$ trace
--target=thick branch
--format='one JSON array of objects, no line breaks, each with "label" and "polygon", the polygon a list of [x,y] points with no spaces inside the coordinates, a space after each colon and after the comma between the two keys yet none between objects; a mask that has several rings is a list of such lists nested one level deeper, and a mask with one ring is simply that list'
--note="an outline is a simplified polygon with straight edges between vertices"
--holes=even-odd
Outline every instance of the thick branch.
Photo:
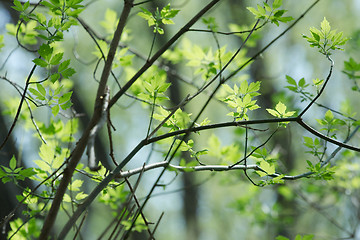
[{"label": "thick branch", "polygon": [[133,1],[135,0],[125,0],[124,3],[124,7],[118,23],[117,28],[114,34],[114,36],[111,42],[109,51],[102,74],[100,80],[97,93],[97,99],[104,94],[105,88],[112,68],[112,64],[116,53],[117,48],[119,44],[121,36],[131,9],[133,6]]},{"label": "thick branch", "polygon": [[300,118],[299,118],[297,122],[304,128],[309,132],[318,137],[324,140],[332,143],[340,147],[341,147],[358,152],[360,152],[360,148],[359,147],[355,147],[344,143],[336,140],[325,135],[319,132],[308,125]]},{"label": "thick branch", "polygon": [[92,128],[97,125],[102,115],[102,105],[103,99],[102,95],[104,94],[107,81],[112,65],[117,46],[121,37],[121,34],[125,25],[126,20],[129,15],[130,11],[132,7],[133,0],[125,0],[124,6],[116,31],[115,31],[113,40],[110,46],[109,54],[108,54],[98,89],[97,94],[95,105],[94,113],[92,118],[89,124],[83,134],[81,138],[78,142],[71,156],[68,164],[63,173],[63,177],[56,192],[56,194],[48,214],[45,220],[39,239],[42,240],[46,240],[54,223],[62,201],[64,195],[73,175],[75,169],[82,156],[88,142],[89,134]]}]

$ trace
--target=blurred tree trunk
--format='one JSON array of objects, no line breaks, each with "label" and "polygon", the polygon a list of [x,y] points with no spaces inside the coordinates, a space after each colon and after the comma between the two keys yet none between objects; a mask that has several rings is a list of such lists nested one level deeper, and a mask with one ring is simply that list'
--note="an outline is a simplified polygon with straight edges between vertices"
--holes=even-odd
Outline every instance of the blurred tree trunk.
[{"label": "blurred tree trunk", "polygon": [[[2,223],[6,216],[8,216],[11,211],[14,210],[18,202],[15,195],[20,195],[23,193],[19,189],[14,183],[10,182],[5,184],[0,181],[0,222]],[[9,162],[13,155],[15,156],[18,161],[22,162],[17,155],[19,152],[16,147],[16,145],[11,135],[6,143],[0,153],[0,165],[3,166],[9,167]],[[0,141],[2,142],[6,137],[8,132],[8,128],[6,124],[2,114],[0,114]],[[6,239],[7,233],[10,230],[9,227],[8,221],[0,230],[0,239]],[[22,212],[23,208],[21,208],[16,211],[14,216],[7,220],[10,221],[23,216]],[[0,112],[2,112],[1,105],[0,107]]]},{"label": "blurred tree trunk", "polygon": [[[0,222],[3,223],[4,218],[8,216],[10,212],[14,210],[18,203],[16,196],[22,194],[18,186],[11,182],[5,184],[0,180]],[[18,155],[20,151],[17,149],[17,145],[13,138],[15,134],[11,134],[7,142],[1,150],[0,155],[0,165],[3,166],[9,167],[10,160],[14,155],[17,160],[19,167],[25,167],[20,155]],[[0,229],[0,239],[7,239],[7,234],[10,229],[9,226],[9,222],[17,218],[24,218],[22,212],[25,208],[21,207],[13,214],[16,214],[7,220],[6,224]],[[19,16],[18,12],[11,8],[12,2],[10,1],[0,0],[0,7],[4,9],[9,13],[10,17],[10,22],[15,24],[18,20]],[[2,144],[8,133],[8,126],[6,125],[6,121],[3,115],[1,114],[3,110],[0,105],[0,140]],[[30,181],[21,182],[21,180],[18,184],[24,188],[29,187],[31,188],[32,185]]]},{"label": "blurred tree trunk", "polygon": [[[198,198],[199,192],[197,187],[194,187],[195,179],[195,174],[191,173],[181,173],[182,181],[183,193],[182,197],[183,207],[183,216],[185,221],[186,227],[186,239],[190,240],[194,240],[199,238],[200,233],[199,229],[198,216]],[[170,94],[170,100],[173,106],[175,106],[182,101],[182,96],[181,87],[177,78],[171,74],[171,70],[168,73],[167,80],[172,84],[169,88]],[[161,47],[172,37],[167,35],[167,30],[164,35],[158,35],[154,46]],[[156,10],[157,6],[160,10],[167,4],[152,1],[152,10]],[[190,161],[190,157],[189,154],[183,153],[181,157],[187,161]],[[170,68],[176,72],[176,66],[171,65],[167,64]]]},{"label": "blurred tree trunk", "polygon": [[[292,231],[295,226],[294,218],[297,214],[296,203],[294,199],[289,200],[285,198],[280,194],[276,190],[277,196],[277,203],[279,207],[278,213],[279,211],[278,221],[272,221],[272,223],[274,231],[274,236],[282,235],[291,239],[294,238]],[[261,81],[261,95],[259,98],[259,104],[265,108],[273,108],[276,103],[274,103],[272,97],[275,95],[277,91],[272,82],[267,79],[263,80],[266,75],[266,68],[264,63],[261,59],[257,59],[251,66],[251,75],[254,81]],[[276,151],[279,151],[279,158],[287,172],[291,172],[294,167],[294,154],[292,148],[288,130],[280,130],[275,134],[270,143],[271,145],[271,149],[276,149]]]},{"label": "blurred tree trunk", "polygon": [[[271,221],[270,225],[273,225],[268,229],[273,229],[273,231],[269,232],[269,235],[274,234],[274,236],[282,235],[290,238],[291,239],[294,237],[291,231],[295,227],[294,218],[297,214],[296,203],[292,200],[285,199],[281,194],[277,193],[277,203],[280,207],[279,214],[279,221]],[[254,82],[261,81],[261,86],[259,100],[259,105],[265,108],[272,108],[277,104],[273,102],[273,96],[278,92],[273,82],[267,76],[266,66],[264,62],[260,57],[251,64],[250,72],[251,78]],[[288,173],[294,168],[294,154],[291,146],[291,142],[287,131],[281,130],[275,134],[270,143],[272,149],[279,149],[279,158]],[[252,23],[254,18],[246,19],[246,15],[242,12],[247,10],[244,1],[230,0],[231,7],[231,11],[233,19],[233,22],[238,23],[241,25],[245,23]],[[260,50],[262,46],[258,43],[254,48],[250,50],[248,56],[251,56]],[[271,235],[269,239],[273,239]]]}]

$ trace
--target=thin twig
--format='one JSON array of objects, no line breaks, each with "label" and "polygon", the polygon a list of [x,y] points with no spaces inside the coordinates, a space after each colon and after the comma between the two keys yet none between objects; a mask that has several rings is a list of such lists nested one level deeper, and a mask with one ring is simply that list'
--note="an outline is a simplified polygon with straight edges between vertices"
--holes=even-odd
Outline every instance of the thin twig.
[{"label": "thin twig", "polygon": [[23,94],[22,94],[20,102],[15,116],[11,126],[6,136],[6,137],[0,146],[0,151],[6,143],[10,136],[15,126],[20,115],[21,109],[26,96],[27,88],[28,90],[30,80],[36,69],[37,65],[34,64],[29,74],[25,83],[25,86]]},{"label": "thin twig", "polygon": [[327,54],[327,58],[331,63],[328,75],[321,89],[314,99],[312,99],[312,100],[306,107],[299,115],[299,117],[302,117],[306,112],[316,101],[321,95],[325,89],[325,88],[331,77],[334,65],[334,62]]}]

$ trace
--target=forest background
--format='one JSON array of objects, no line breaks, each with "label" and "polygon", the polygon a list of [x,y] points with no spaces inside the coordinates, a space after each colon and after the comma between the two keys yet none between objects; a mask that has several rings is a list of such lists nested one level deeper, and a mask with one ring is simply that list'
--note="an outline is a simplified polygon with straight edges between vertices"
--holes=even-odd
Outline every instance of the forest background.
[{"label": "forest background", "polygon": [[355,239],[360,238],[360,167],[359,114],[360,28],[358,0],[272,1],[144,1],[78,0],[20,1],[0,0],[0,144],[1,238],[6,239],[52,238],[85,239]]}]

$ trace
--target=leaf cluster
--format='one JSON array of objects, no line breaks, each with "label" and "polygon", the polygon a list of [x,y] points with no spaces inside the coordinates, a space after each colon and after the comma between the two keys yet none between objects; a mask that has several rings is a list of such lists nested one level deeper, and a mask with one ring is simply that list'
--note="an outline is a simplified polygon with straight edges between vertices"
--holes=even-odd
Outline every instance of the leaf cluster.
[{"label": "leaf cluster", "polygon": [[340,126],[342,126],[346,125],[346,122],[340,119],[335,118],[332,112],[333,111],[328,110],[325,114],[325,115],[323,119],[316,119],[318,123],[322,126],[324,127],[319,130],[326,131],[328,136],[330,133],[331,135],[329,136],[336,139],[336,135],[334,132],[338,131]]},{"label": "leaf cluster", "polygon": [[253,98],[261,94],[258,92],[260,89],[260,81],[248,83],[247,80],[243,80],[239,87],[235,84],[233,88],[226,84],[223,84],[224,90],[228,93],[227,97],[223,100],[228,106],[234,110],[228,114],[233,117],[237,120],[249,120],[248,111],[252,111],[261,108],[257,105],[257,101]]},{"label": "leaf cluster", "polygon": [[257,11],[255,8],[251,7],[247,7],[248,10],[253,14],[254,14],[256,19],[260,19],[268,21],[275,24],[279,27],[279,22],[281,22],[285,23],[293,20],[294,19],[290,16],[282,16],[288,11],[286,10],[282,10],[278,9],[282,6],[282,0],[274,0],[274,1],[271,8],[268,3],[264,2],[263,4],[264,6],[257,4]]},{"label": "leaf cluster", "polygon": [[310,29],[311,36],[309,36],[303,35],[303,39],[304,38],[309,42],[311,47],[315,47],[319,49],[319,52],[327,56],[331,55],[331,50],[343,50],[343,49],[339,47],[343,45],[350,39],[343,37],[343,32],[339,32],[338,34],[336,30],[331,30],[331,28],[330,23],[326,20],[325,16],[323,20],[321,23],[321,28],[319,29],[312,27]]},{"label": "leaf cluster", "polygon": [[172,9],[170,7],[170,2],[168,5],[161,9],[161,11],[157,8],[155,12],[153,13],[144,8],[141,8],[142,12],[139,12],[137,15],[144,19],[148,22],[148,26],[154,26],[154,28],[153,32],[155,33],[164,34],[164,30],[161,26],[163,25],[174,24],[173,20],[171,19],[173,18],[177,15],[180,10]]},{"label": "leaf cluster", "polygon": [[9,167],[4,166],[0,164],[0,178],[3,183],[12,182],[10,181],[17,183],[18,180],[22,181],[34,175],[35,173],[33,169],[32,168],[28,168],[24,169],[21,167],[17,167],[17,162],[15,156],[13,156],[10,161],[9,163]]},{"label": "leaf cluster", "polygon": [[[14,4],[13,8],[21,13],[20,17],[26,22],[30,22],[27,25],[31,23],[32,30],[37,34],[33,36],[25,29],[21,29],[22,24],[20,27],[20,33],[24,35],[21,39],[19,36],[19,40],[25,44],[36,44],[38,40],[34,37],[37,36],[49,42],[58,41],[63,40],[63,31],[67,31],[70,27],[77,24],[76,17],[84,10],[84,6],[80,4],[83,0],[57,0],[41,1],[41,5],[47,8],[51,14],[50,15],[49,19],[41,12],[32,13],[32,11],[27,12],[30,5],[30,1],[26,2],[23,5],[19,0],[14,0]],[[18,29],[19,27],[13,25],[9,25],[8,31],[14,33],[14,29]],[[36,30],[42,31],[39,34]]]},{"label": "leaf cluster", "polygon": [[354,91],[360,92],[360,87],[359,82],[360,76],[359,71],[360,73],[360,63],[359,63],[351,57],[350,57],[348,61],[344,61],[344,68],[342,72],[346,74],[353,83],[353,85],[351,89]]},{"label": "leaf cluster", "polygon": [[23,24],[18,23],[17,25],[11,24],[10,23],[6,24],[6,29],[8,34],[13,36],[17,36],[18,41],[23,44],[28,45],[34,45],[38,43],[38,41],[37,37],[39,34],[36,30],[35,28],[37,24],[36,21],[31,20],[27,23],[23,23]]},{"label": "leaf cluster", "polygon": [[215,135],[213,133],[208,140],[207,143],[208,155],[216,158],[218,164],[232,164],[236,163],[241,160],[243,156],[243,152],[241,148],[238,143],[233,143],[229,145],[222,146],[220,139]]},{"label": "leaf cluster", "polygon": [[[279,101],[275,107],[275,109],[265,109],[273,116],[279,118],[287,118],[292,116],[297,112],[293,111],[287,111],[287,109],[286,105]],[[290,122],[281,122],[280,121],[279,126],[286,127],[286,125]]]},{"label": "leaf cluster", "polygon": [[[300,94],[300,95],[301,102],[307,101],[312,99],[314,96],[314,94],[308,90],[308,87],[311,85],[307,83],[306,82],[305,78],[301,78],[298,82],[290,76],[286,75],[287,83],[290,84],[284,88],[286,88],[293,92]],[[317,78],[318,79],[313,79],[313,82],[312,87],[313,85],[316,89],[317,93],[318,93],[320,89],[324,82],[324,80],[321,80]]]},{"label": "leaf cluster", "polygon": [[314,178],[317,180],[330,180],[334,179],[333,175],[335,174],[335,170],[338,168],[336,166],[332,166],[329,164],[325,166],[321,166],[321,164],[319,161],[318,163],[314,165],[311,161],[307,160],[308,167],[306,168],[308,169],[314,174],[310,175],[310,178]]}]

